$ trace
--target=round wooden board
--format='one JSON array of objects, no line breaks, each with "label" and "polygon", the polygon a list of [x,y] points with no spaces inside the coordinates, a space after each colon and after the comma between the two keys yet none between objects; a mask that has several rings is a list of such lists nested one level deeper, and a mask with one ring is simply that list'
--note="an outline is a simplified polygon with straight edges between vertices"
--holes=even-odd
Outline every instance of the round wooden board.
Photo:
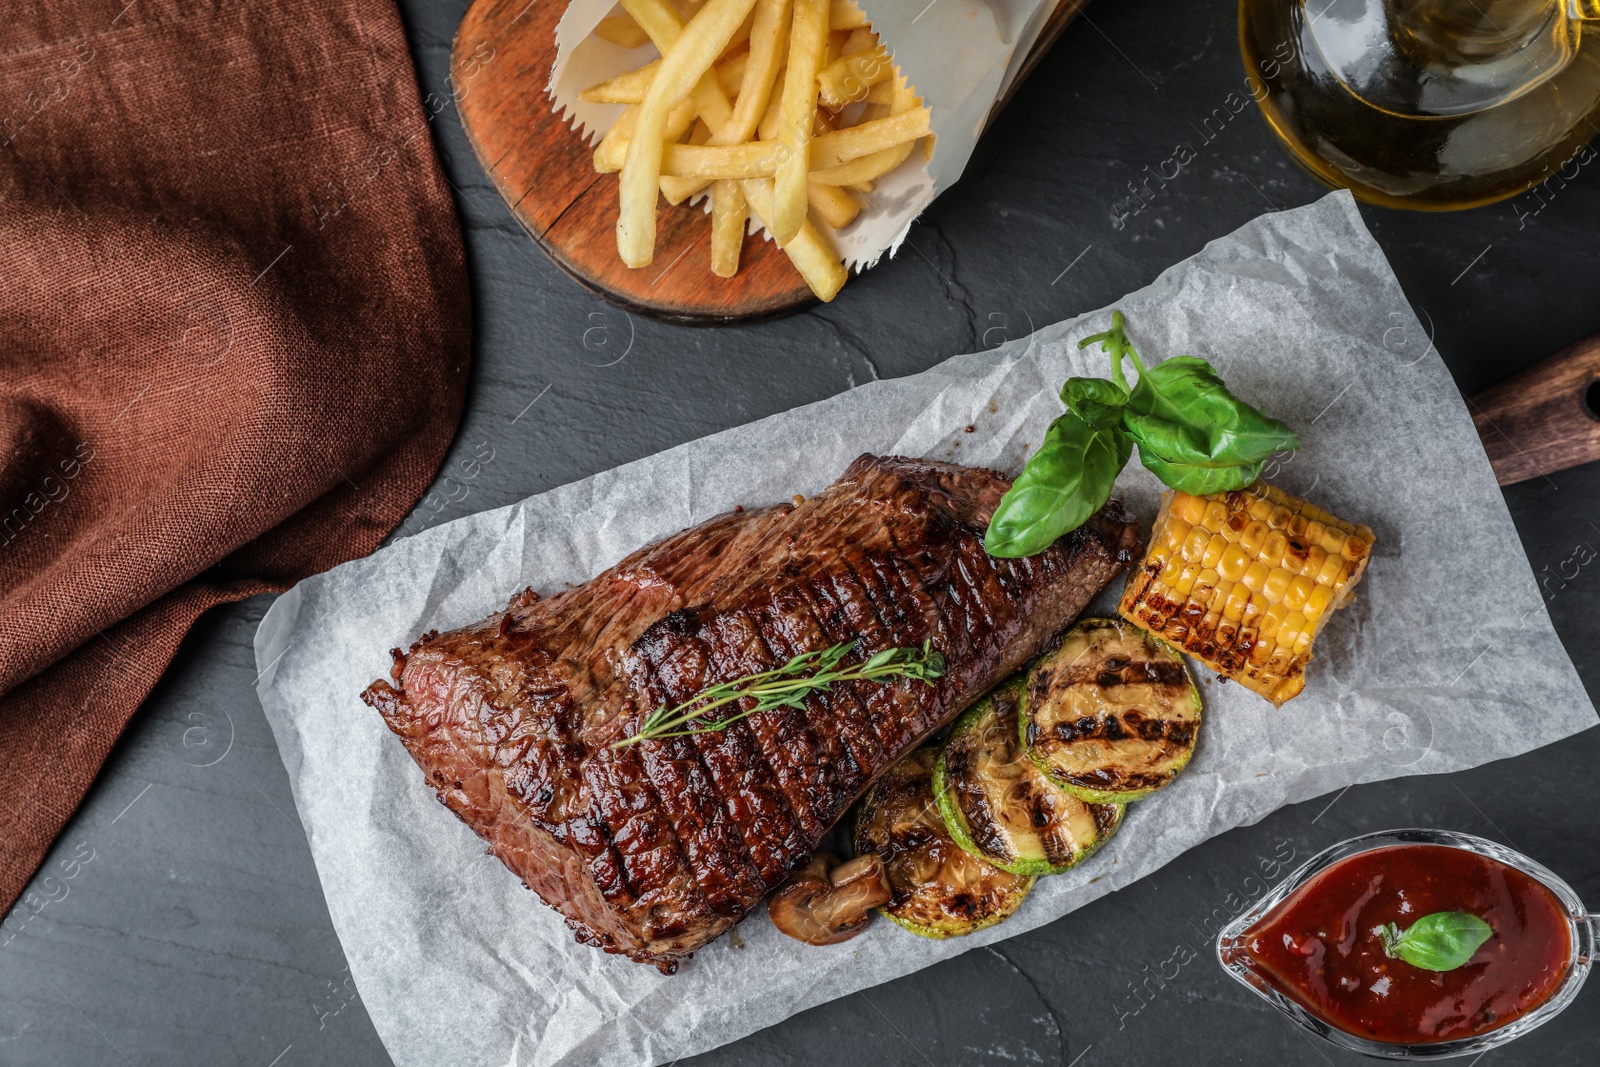
[{"label": "round wooden board", "polygon": [[[617,176],[593,171],[593,147],[557,114],[545,89],[555,57],[555,28],[566,6],[563,0],[475,0],[458,25],[451,52],[452,84],[463,126],[475,154],[513,214],[559,266],[591,291],[624,309],[678,324],[713,325],[755,321],[792,312],[815,303],[815,297],[781,251],[761,233],[746,235],[738,275],[719,279],[710,270],[710,216],[698,205],[673,207],[659,200],[656,252],[652,265],[636,270],[624,266],[617,254],[614,231],[619,209]],[[1019,83],[1087,0],[1061,0],[1015,83]]]}]

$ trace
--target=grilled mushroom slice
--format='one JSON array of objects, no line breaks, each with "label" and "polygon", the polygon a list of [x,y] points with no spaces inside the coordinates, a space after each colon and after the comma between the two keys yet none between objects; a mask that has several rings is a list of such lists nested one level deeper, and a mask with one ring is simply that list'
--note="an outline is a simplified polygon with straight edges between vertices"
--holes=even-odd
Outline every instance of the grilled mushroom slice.
[{"label": "grilled mushroom slice", "polygon": [[809,863],[786,879],[768,900],[768,912],[773,924],[784,934],[811,945],[835,944],[855,936],[866,928],[874,908],[888,902],[891,894],[881,859],[876,854],[868,853],[842,864],[832,854],[817,853]]},{"label": "grilled mushroom slice", "polygon": [[1045,775],[1065,789],[1089,803],[1128,803],[1148,796],[1174,780],[1194,753],[1201,721],[1201,697],[1181,656],[1165,643],[1121,619],[1088,618],[1069,629],[1057,648],[1040,658],[1027,674],[1019,717],[1019,737]]},{"label": "grilled mushroom slice", "polygon": [[956,723],[933,768],[933,790],[947,829],[958,845],[1008,872],[1030,876],[1062,873],[1090,856],[1115,833],[1123,818],[1124,804],[1090,804],[1050,780],[1028,754],[1019,737],[1018,708],[1024,689],[1021,678],[1002,685],[965,713]]},{"label": "grilled mushroom slice", "polygon": [[1036,879],[1003,871],[958,845],[948,832],[934,799],[930,783],[938,746],[923,746],[900,760],[874,785],[862,802],[855,825],[854,845],[858,855],[874,852],[882,857],[893,896],[881,910],[891,920],[921,936],[938,939],[964,935],[1002,921],[1019,908]]}]

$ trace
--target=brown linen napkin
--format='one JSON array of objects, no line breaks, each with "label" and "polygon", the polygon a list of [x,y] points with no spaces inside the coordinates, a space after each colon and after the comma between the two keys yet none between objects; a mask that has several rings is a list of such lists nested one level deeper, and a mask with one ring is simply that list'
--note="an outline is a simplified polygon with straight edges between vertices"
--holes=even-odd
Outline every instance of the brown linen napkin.
[{"label": "brown linen napkin", "polygon": [[461,413],[468,357],[469,306],[459,228],[437,163],[394,0],[55,0],[7,7],[0,30],[0,767],[0,906],[14,902],[195,618],[208,607],[274,589],[375,548],[422,494],[442,459]]}]

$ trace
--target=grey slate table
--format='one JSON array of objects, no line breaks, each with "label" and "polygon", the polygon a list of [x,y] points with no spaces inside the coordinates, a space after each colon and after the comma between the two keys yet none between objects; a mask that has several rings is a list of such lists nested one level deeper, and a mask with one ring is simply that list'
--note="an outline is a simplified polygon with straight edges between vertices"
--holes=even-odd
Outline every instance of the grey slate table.
[{"label": "grey slate table", "polygon": [[[412,529],[498,506],[679,443],[880,378],[904,375],[1107,303],[1263,211],[1306,203],[1324,192],[1281,152],[1252,108],[1232,116],[1225,101],[1244,85],[1231,0],[1101,0],[1070,28],[981,144],[964,178],[915,226],[901,255],[851,283],[833,305],[762,326],[706,331],[658,325],[608,308],[561,274],[517,227],[479,170],[451,108],[434,119],[434,136],[455,189],[471,262],[476,337],[470,406],[445,470],[456,480],[417,513]],[[0,951],[0,1065],[377,1065],[390,1063],[349,977],[270,732],[253,693],[252,634],[268,603],[262,597],[203,618],[46,863],[63,878]],[[1449,827],[1501,840],[1540,859],[1600,906],[1600,730],[1533,753],[1461,774],[1387,781],[1295,806],[1195,849],[1150,878],[1041,929],[812,1011],[693,1061],[698,1064],[1075,1065],[1346,1063],[1356,1058],[1316,1044],[1220,973],[1204,934],[1262,890],[1261,863],[1303,858],[1348,835],[1407,824]],[[1587,170],[1536,195],[1460,215],[1364,212],[1463,391],[1471,394],[1600,326],[1600,175]],[[1506,496],[1557,628],[1593,696],[1600,696],[1600,566],[1578,565],[1600,547],[1600,463],[1510,488]],[[1600,984],[1560,1019],[1484,1060],[1485,1067],[1600,1061]],[[445,93],[449,41],[466,0],[401,0],[424,92]],[[1196,157],[1135,212],[1130,190],[1183,142]],[[1436,551],[1451,552],[1450,529],[1438,530]],[[474,479],[466,459],[493,453]],[[1522,560],[1480,560],[1481,567],[1522,567]]]}]

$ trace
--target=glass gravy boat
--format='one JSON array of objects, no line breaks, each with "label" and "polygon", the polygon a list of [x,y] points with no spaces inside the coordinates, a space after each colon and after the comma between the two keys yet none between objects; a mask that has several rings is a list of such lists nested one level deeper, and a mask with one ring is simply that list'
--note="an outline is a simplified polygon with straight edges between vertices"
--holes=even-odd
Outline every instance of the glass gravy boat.
[{"label": "glass gravy boat", "polygon": [[[1336,1046],[1375,1057],[1404,1060],[1440,1058],[1477,1054],[1507,1043],[1550,1020],[1573,1002],[1587,977],[1600,945],[1600,915],[1590,914],[1570,886],[1550,869],[1515,851],[1477,836],[1435,829],[1401,829],[1368,834],[1346,840],[1314,856],[1220,932],[1217,944],[1218,958],[1228,974],[1268,1002],[1302,1028]],[[1520,871],[1549,889],[1565,911],[1571,948],[1565,978],[1545,1002],[1510,1023],[1477,1036],[1423,1044],[1379,1042],[1345,1032],[1316,1015],[1258,974],[1244,949],[1247,931],[1318,873],[1347,857],[1380,848],[1417,844],[1446,846],[1476,852]]]}]

